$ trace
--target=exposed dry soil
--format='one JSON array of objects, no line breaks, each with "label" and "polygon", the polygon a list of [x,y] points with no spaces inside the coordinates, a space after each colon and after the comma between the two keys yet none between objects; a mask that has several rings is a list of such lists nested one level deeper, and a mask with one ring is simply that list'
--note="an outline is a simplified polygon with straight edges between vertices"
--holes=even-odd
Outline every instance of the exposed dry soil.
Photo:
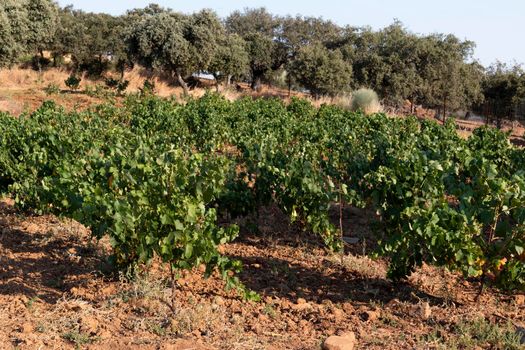
[{"label": "exposed dry soil", "polygon": [[139,276],[131,280],[112,272],[106,261],[110,251],[108,242],[92,240],[87,229],[77,223],[50,216],[33,216],[15,211],[11,200],[3,200],[0,205],[0,349],[319,349],[324,339],[333,334],[352,331],[357,335],[357,349],[518,349],[525,321],[525,298],[521,295],[506,295],[489,289],[475,302],[479,286],[445,270],[424,266],[405,283],[392,283],[386,279],[386,261],[372,260],[367,256],[374,247],[373,233],[370,229],[374,214],[348,207],[344,212],[345,235],[355,238],[342,256],[327,252],[316,238],[293,225],[275,208],[266,208],[259,214],[257,234],[251,224],[240,222],[242,233],[238,240],[223,247],[226,254],[242,260],[245,267],[240,277],[247,286],[261,294],[261,303],[243,301],[233,291],[225,292],[223,282],[217,277],[204,279],[201,272],[181,273],[177,282],[174,297],[167,268],[156,262],[143,268]]}]

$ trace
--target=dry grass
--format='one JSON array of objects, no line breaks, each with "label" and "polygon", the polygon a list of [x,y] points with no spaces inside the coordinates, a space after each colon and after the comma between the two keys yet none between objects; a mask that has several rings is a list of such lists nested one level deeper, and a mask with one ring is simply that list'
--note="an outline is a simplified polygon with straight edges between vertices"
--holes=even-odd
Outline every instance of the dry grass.
[{"label": "dry grass", "polygon": [[32,87],[42,87],[52,83],[60,86],[64,86],[64,81],[70,75],[67,71],[59,69],[54,69],[46,70],[41,73],[28,69],[15,68],[11,69],[4,69],[0,70],[0,86],[4,89],[26,89]]},{"label": "dry grass", "polygon": [[175,82],[167,75],[162,75],[154,74],[150,71],[139,67],[135,67],[132,71],[125,73],[125,79],[129,81],[128,92],[134,93],[139,92],[143,85],[145,80],[151,80],[155,85],[156,94],[162,97],[182,96],[183,92],[182,88],[175,86]]},{"label": "dry grass", "polygon": [[[38,107],[42,101],[51,97],[44,92],[48,86],[55,86],[62,90],[67,90],[64,82],[71,73],[64,69],[47,69],[41,73],[28,69],[14,68],[0,70],[0,110],[9,112],[16,115],[26,111],[31,111]],[[292,96],[309,99],[313,105],[318,107],[323,104],[334,104],[348,109],[351,104],[351,96],[345,94],[333,98],[325,97],[315,99],[304,93],[293,91],[289,93],[287,89],[265,85],[258,91],[252,91],[248,83],[238,83],[229,87],[220,86],[220,93],[231,102],[244,96],[250,96],[254,98],[280,98],[287,104]],[[183,90],[170,75],[154,73],[141,67],[136,67],[130,71],[126,72],[124,78],[129,81],[127,92],[132,93],[140,92],[145,80],[151,80],[155,85],[155,93],[161,97],[173,97],[183,100]],[[91,80],[84,74],[78,91],[94,90],[98,86],[104,86],[104,80]],[[75,94],[75,96],[53,96],[57,101],[66,106],[74,107],[74,101],[60,101],[76,99],[80,101],[80,105],[85,105],[85,94]],[[204,95],[207,90],[215,91],[215,87],[212,82],[203,82],[204,86],[190,90],[190,96],[198,98]],[[117,73],[107,75],[119,78]]]},{"label": "dry grass", "polygon": [[351,254],[345,254],[343,258],[339,255],[334,255],[330,257],[330,261],[335,264],[340,265],[347,269],[349,271],[355,272],[364,277],[372,279],[373,278],[382,279],[386,279],[386,268],[385,264],[378,261],[373,260],[367,256],[359,256]]}]

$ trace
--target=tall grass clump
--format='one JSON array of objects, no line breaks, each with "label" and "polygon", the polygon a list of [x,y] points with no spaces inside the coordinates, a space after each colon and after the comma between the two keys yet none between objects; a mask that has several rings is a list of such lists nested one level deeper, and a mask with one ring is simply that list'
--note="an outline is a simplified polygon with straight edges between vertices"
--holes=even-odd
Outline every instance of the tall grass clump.
[{"label": "tall grass clump", "polygon": [[381,111],[381,107],[377,93],[370,89],[362,88],[352,93],[351,109],[355,111],[359,110],[367,114],[371,114],[376,113]]}]

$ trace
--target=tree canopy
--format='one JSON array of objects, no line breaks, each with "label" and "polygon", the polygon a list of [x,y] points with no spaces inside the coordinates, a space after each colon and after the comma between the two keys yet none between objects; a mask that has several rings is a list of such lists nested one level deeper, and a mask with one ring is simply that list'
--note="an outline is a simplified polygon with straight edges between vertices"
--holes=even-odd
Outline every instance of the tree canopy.
[{"label": "tree canopy", "polygon": [[392,106],[403,106],[406,101],[447,112],[480,104],[483,99],[508,104],[517,103],[523,96],[523,71],[498,66],[490,67],[486,70],[473,58],[474,42],[444,34],[420,35],[410,32],[399,20],[380,30],[363,27],[342,26],[321,18],[297,16],[276,16],[262,8],[236,11],[223,20],[210,10],[204,10],[190,15],[180,13],[152,4],[144,8],[131,10],[120,16],[90,13],[74,9],[70,6],[61,8],[52,0],[4,0],[0,5],[0,66],[10,66],[18,62],[24,55],[41,55],[43,51],[52,51],[55,58],[71,55],[73,69],[100,75],[113,66],[123,75],[125,68],[136,63],[150,69],[169,72],[187,92],[186,80],[193,74],[203,72],[212,74],[218,82],[229,82],[232,78],[249,82],[253,89],[258,89],[263,82],[287,84],[289,88],[306,89],[316,96],[324,95],[335,96],[349,89],[370,88],[377,92],[383,103]]}]

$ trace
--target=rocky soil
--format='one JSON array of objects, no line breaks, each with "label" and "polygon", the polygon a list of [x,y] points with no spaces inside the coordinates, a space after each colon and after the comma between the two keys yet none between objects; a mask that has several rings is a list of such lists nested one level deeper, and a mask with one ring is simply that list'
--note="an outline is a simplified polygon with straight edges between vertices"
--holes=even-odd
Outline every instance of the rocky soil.
[{"label": "rocky soil", "polygon": [[257,234],[251,226],[241,221],[242,235],[238,240],[223,247],[226,254],[242,260],[245,267],[240,277],[244,284],[261,295],[262,302],[245,302],[232,291],[225,291],[223,282],[216,276],[204,279],[201,271],[181,272],[173,290],[168,269],[156,262],[144,267],[134,280],[114,272],[106,260],[111,251],[107,242],[91,240],[87,229],[77,223],[50,216],[33,216],[16,211],[9,199],[0,203],[0,345],[2,349],[321,349],[519,349],[525,321],[525,297],[488,290],[476,301],[479,285],[474,281],[467,281],[445,270],[425,266],[404,283],[393,283],[386,279],[387,262],[367,257],[375,245],[370,223],[374,216],[364,211],[346,208],[344,217],[345,235],[351,237],[344,256],[327,252],[316,238],[293,226],[276,208],[266,208],[260,212]]}]

